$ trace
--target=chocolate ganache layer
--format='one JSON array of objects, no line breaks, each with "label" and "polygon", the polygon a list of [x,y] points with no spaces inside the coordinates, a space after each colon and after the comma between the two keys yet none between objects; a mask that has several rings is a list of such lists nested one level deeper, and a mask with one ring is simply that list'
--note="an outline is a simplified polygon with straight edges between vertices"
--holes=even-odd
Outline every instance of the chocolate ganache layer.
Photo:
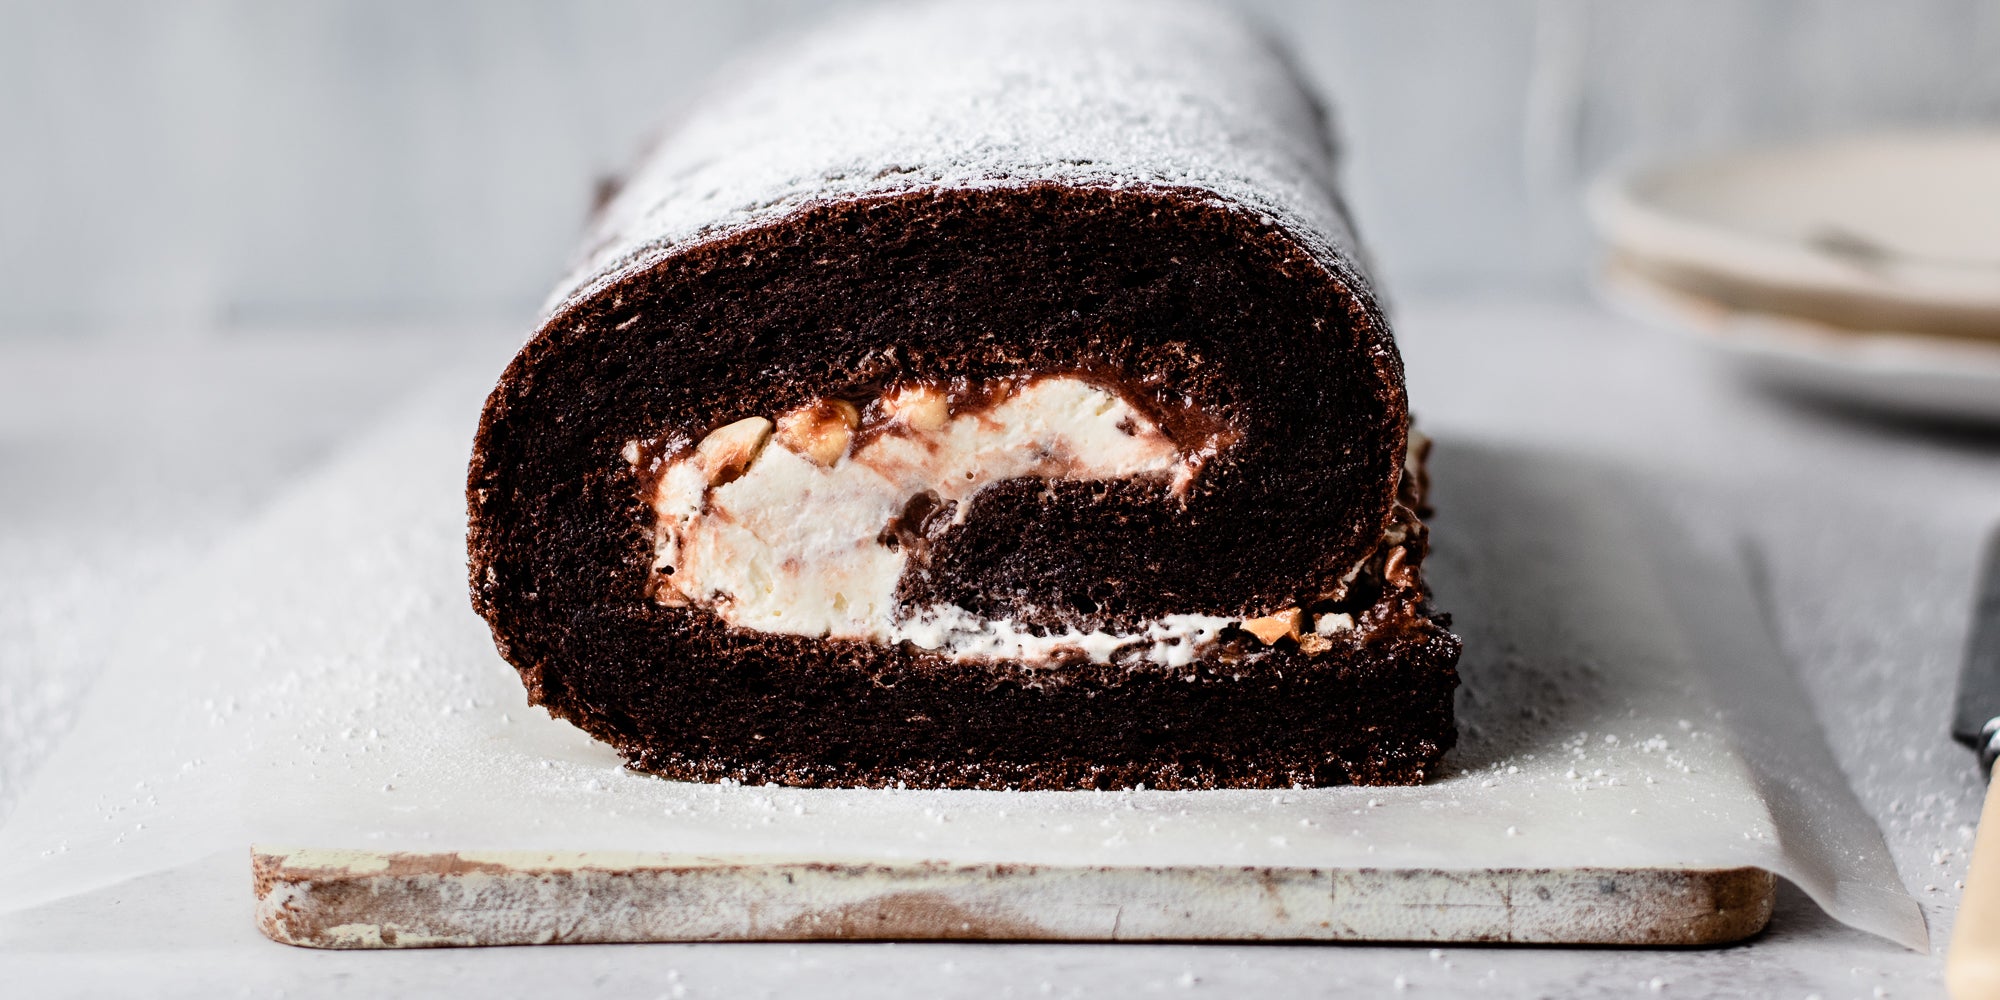
[{"label": "chocolate ganache layer", "polygon": [[487,401],[469,472],[471,595],[535,702],[620,749],[633,766],[688,780],[1000,788],[1276,786],[1420,781],[1451,744],[1457,644],[1423,588],[1424,449],[1409,430],[1400,362],[1331,182],[1334,156],[1325,117],[1272,46],[1222,13],[1180,2],[900,6],[846,21],[742,65],[656,147],[600,211],[585,258]]}]

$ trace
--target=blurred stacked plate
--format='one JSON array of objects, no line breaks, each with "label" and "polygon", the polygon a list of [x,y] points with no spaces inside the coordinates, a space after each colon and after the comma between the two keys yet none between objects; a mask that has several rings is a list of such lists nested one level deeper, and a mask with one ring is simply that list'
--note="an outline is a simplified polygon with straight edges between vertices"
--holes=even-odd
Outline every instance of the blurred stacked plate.
[{"label": "blurred stacked plate", "polygon": [[2000,422],[2000,132],[1869,136],[1782,149],[1748,151],[1630,172],[1598,183],[1589,196],[1591,215],[1610,250],[1602,287],[1613,301],[1651,318],[1704,334],[1704,340],[1764,378],[1819,394],[1925,416]]}]

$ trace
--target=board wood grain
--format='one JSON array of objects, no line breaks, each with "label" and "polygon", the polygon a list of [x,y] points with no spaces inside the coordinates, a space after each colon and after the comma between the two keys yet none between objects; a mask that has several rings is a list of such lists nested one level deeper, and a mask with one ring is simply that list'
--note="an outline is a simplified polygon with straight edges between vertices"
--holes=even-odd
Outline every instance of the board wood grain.
[{"label": "board wood grain", "polygon": [[1340,869],[1239,866],[1101,867],[607,853],[414,853],[260,847],[252,850],[257,926],[274,941],[315,949],[377,949],[569,943],[802,940],[1373,941],[1712,946],[1753,936],[1769,922],[1776,878],[1762,869]]}]

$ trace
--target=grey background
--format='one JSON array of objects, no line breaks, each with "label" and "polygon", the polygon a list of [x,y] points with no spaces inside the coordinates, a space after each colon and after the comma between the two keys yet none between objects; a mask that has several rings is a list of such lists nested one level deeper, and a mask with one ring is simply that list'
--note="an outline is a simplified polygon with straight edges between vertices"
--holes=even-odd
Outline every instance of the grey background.
[{"label": "grey background", "polygon": [[[0,336],[59,336],[81,332],[158,338],[206,331],[449,322],[526,322],[570,252],[593,178],[622,164],[660,117],[731,53],[765,35],[800,29],[842,4],[823,0],[739,0],[727,3],[530,0],[245,0],[0,2]],[[1354,205],[1392,293],[1403,298],[1475,290],[1545,291],[1579,286],[1591,248],[1575,196],[1592,174],[1627,159],[1858,127],[2000,119],[2000,0],[1605,0],[1252,0],[1239,5],[1283,35],[1338,107],[1352,154],[1345,169]]]},{"label": "grey background", "polygon": [[[619,165],[663,112],[736,47],[822,16],[829,2],[282,1],[0,0],[0,821],[73,717],[99,665],[119,644],[131,611],[443,364],[497,355],[517,340],[569,252],[593,176]],[[1264,0],[1244,5],[1286,35],[1345,118],[1350,194],[1402,310],[1396,322],[1422,418],[1441,432],[1636,463],[1721,490],[1763,568],[1775,626],[1839,760],[1945,943],[1980,803],[1976,769],[1943,729],[1968,618],[1975,552],[2000,510],[2000,445],[1991,436],[1873,420],[1775,397],[1727,376],[1694,349],[1576,301],[1592,252],[1575,197],[1581,182],[1619,161],[1844,129],[2000,119],[2000,0]],[[217,870],[133,884],[0,924],[0,980],[38,994],[385,994],[484,990],[499,995],[707,996],[802,993],[1065,996],[1194,991],[1188,995],[1803,996],[1939,996],[1938,961],[1838,928],[1789,892],[1767,936],[1721,951],[1224,947],[710,946],[535,949],[340,958],[269,947],[251,937],[238,859]]]}]

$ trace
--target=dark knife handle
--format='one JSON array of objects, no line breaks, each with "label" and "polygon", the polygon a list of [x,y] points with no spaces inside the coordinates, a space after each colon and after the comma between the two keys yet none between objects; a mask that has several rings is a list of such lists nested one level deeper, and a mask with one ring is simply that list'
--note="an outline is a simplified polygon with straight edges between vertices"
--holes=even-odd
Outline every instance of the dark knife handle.
[{"label": "dark knife handle", "polygon": [[1989,769],[2000,752],[2000,530],[1996,532],[1987,542],[1973,606],[1966,655],[1961,673],[1952,732],[1955,739],[1978,751],[1983,767]]},{"label": "dark knife handle", "polygon": [[1975,750],[1983,770],[1990,773],[1996,759],[2000,757],[2000,718],[1987,720],[1980,731],[1969,736],[1963,734],[1954,726],[1954,738]]}]

